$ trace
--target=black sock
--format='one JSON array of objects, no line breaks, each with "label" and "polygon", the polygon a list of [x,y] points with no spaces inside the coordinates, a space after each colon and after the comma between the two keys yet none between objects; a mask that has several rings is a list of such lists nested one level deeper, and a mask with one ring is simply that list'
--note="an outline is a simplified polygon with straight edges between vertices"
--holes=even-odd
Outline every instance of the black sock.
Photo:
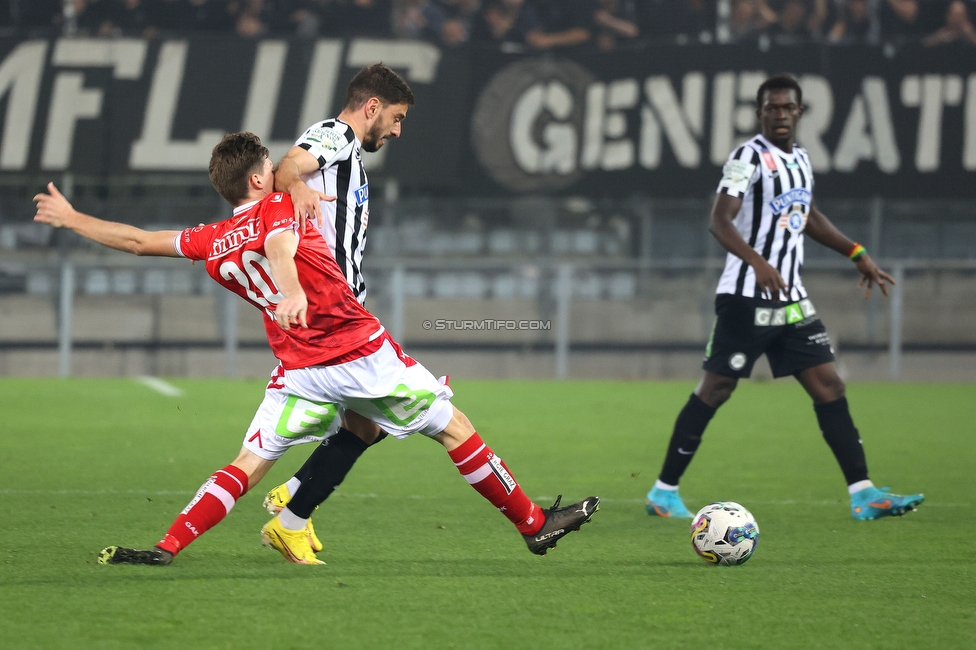
[{"label": "black sock", "polygon": [[336,434],[325,440],[310,456],[306,462],[295,476],[301,480],[301,485],[288,504],[289,511],[302,518],[310,517],[315,508],[326,499],[343,480],[358,458],[369,446],[352,432],[341,427]]},{"label": "black sock", "polygon": [[702,435],[717,409],[709,406],[693,393],[677,418],[664,463],[658,480],[671,485],[677,485],[682,475],[691,461],[701,441]]},{"label": "black sock", "polygon": [[832,402],[814,405],[819,425],[825,440],[831,449],[841,468],[848,485],[868,479],[866,459],[858,431],[854,424],[850,414],[847,399],[844,397]]}]

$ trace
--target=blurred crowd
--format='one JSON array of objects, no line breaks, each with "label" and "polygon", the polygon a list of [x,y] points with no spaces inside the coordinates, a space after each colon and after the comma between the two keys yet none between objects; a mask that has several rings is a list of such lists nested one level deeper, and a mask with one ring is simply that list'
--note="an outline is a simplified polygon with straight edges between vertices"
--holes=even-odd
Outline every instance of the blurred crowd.
[{"label": "blurred crowd", "polygon": [[338,36],[365,35],[429,40],[448,47],[468,42],[494,43],[505,49],[545,49],[587,45],[609,50],[655,40],[711,43],[758,41],[784,43],[816,41],[834,43],[916,40],[931,46],[953,43],[976,45],[976,0],[0,0],[0,33],[49,32],[102,36],[138,36],[150,38],[160,34],[193,32],[234,33],[243,36]]}]

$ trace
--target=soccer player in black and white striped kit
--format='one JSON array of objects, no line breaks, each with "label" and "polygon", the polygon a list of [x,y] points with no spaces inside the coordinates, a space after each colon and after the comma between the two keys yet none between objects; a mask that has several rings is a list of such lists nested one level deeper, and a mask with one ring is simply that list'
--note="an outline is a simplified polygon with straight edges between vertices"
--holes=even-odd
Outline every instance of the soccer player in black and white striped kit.
[{"label": "soccer player in black and white striped kit", "polygon": [[[306,220],[320,230],[355,296],[361,304],[365,303],[366,289],[362,268],[369,214],[369,187],[361,151],[376,152],[388,139],[400,137],[402,120],[416,100],[408,84],[394,71],[381,62],[362,69],[349,83],[344,107],[338,116],[310,126],[280,162],[275,172],[275,188],[291,195],[297,221],[305,227]],[[366,449],[387,436],[375,423],[351,411],[346,411],[341,429],[318,447],[289,481],[272,489],[264,500],[264,506],[273,514],[277,512],[283,527],[294,530],[306,528],[313,552],[322,549],[310,520],[313,510],[331,494]],[[275,375],[268,390],[274,390]]]},{"label": "soccer player in black and white striped kit", "polygon": [[660,476],[647,496],[647,513],[664,517],[692,517],[678,493],[678,482],[699,447],[703,433],[717,409],[729,399],[740,378],[749,377],[757,357],[765,353],[775,377],[794,376],[811,397],[822,434],[837,459],[849,488],[852,516],[859,520],[902,515],[922,503],[924,495],[899,496],[877,488],[870,479],[860,437],[849,412],[844,383],[836,371],[829,337],[801,281],[804,235],[850,258],[862,276],[860,286],[866,286],[866,297],[875,283],[887,297],[887,284],[894,280],[874,263],[863,247],[845,236],[816,207],[813,200],[813,174],[808,153],[794,143],[796,128],[802,113],[802,91],[796,80],[785,74],[766,79],[757,92],[757,115],[763,132],[735,149],[724,166],[711,216],[710,231],[728,252],[725,269],[717,286],[716,319],[703,364],[704,376],[677,418]]}]

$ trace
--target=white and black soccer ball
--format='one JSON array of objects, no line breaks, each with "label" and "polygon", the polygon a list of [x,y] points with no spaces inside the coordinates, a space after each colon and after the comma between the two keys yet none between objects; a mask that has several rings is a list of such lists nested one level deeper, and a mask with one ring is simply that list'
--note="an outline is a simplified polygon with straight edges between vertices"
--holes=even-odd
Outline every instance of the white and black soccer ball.
[{"label": "white and black soccer ball", "polygon": [[696,515],[690,529],[692,545],[700,557],[708,563],[731,566],[742,564],[750,558],[758,545],[759,537],[759,527],[754,517],[748,510],[738,503],[726,501],[712,503],[702,508]]}]

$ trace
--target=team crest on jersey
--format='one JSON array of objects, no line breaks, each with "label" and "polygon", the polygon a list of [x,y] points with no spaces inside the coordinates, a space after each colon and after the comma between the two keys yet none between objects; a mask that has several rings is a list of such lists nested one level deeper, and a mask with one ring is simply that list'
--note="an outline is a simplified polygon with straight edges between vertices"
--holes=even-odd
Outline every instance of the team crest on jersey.
[{"label": "team crest on jersey", "polygon": [[363,205],[368,199],[368,183],[355,191],[357,205]]},{"label": "team crest on jersey", "polygon": [[781,216],[778,222],[778,227],[787,229],[791,232],[795,234],[802,232],[805,228],[807,221],[807,215],[800,211],[792,211],[787,215]]}]

